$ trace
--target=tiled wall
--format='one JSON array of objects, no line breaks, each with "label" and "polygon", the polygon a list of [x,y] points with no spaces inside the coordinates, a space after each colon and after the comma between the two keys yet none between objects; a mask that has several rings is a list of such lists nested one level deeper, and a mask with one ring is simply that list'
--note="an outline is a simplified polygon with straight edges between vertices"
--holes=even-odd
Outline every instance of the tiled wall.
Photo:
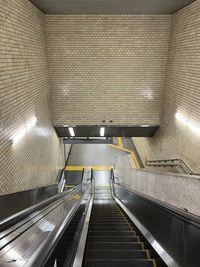
[{"label": "tiled wall", "polygon": [[104,119],[108,125],[111,119],[114,124],[160,124],[160,114],[164,85],[169,36],[171,21],[171,16],[131,16],[123,15],[119,16],[97,15],[69,15],[61,16],[47,16],[47,44],[52,90],[53,112],[53,120],[55,125],[72,124],[82,125],[93,124],[101,124]]},{"label": "tiled wall", "polygon": [[[63,149],[59,141],[51,124],[49,99],[50,90],[46,56],[45,51],[45,40],[44,29],[45,19],[44,15],[26,0],[10,0],[8,1],[0,1],[0,194],[3,194],[54,183],[59,168],[63,167]],[[13,145],[10,140],[33,116],[37,117],[37,124],[31,129],[26,134],[17,144]]]},{"label": "tiled wall", "polygon": [[[180,158],[186,162],[194,172],[200,172],[200,101],[200,2],[199,0],[173,15],[172,28],[169,58],[167,70],[166,85],[162,116],[160,129],[154,138],[143,139],[135,138],[133,139],[143,159],[157,159]],[[177,112],[179,112],[179,119],[174,117]]]}]

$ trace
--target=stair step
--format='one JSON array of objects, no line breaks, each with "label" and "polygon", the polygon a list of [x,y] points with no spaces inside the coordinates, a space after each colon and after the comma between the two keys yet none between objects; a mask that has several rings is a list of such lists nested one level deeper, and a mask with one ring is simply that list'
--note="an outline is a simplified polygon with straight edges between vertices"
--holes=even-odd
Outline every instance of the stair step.
[{"label": "stair step", "polygon": [[135,236],[88,236],[88,242],[140,242],[139,237]]},{"label": "stair step", "polygon": [[121,266],[130,267],[154,267],[153,261],[151,260],[86,260],[85,265],[85,267],[123,267]]},{"label": "stair step", "polygon": [[138,242],[102,242],[89,242],[88,245],[88,249],[91,250],[138,250],[142,249],[142,244]]},{"label": "stair step", "polygon": [[111,216],[119,216],[120,214],[120,216],[122,215],[118,212],[100,212],[96,213],[95,211],[94,215],[92,212],[92,216],[102,217],[100,216],[104,215],[104,217]]},{"label": "stair step", "polygon": [[125,221],[126,222],[125,218],[121,217],[116,219],[117,218],[100,217],[102,218],[94,218],[92,221],[93,223],[98,222],[108,222],[106,223],[113,222],[117,222],[115,221],[120,222],[124,222]]},{"label": "stair step", "polygon": [[148,259],[147,256],[147,252],[144,250],[132,250],[130,251],[122,250],[116,251],[118,250],[106,250],[108,251],[100,250],[88,250],[86,255],[86,259]]},{"label": "stair step", "polygon": [[131,231],[132,229],[132,227],[127,225],[117,225],[113,226],[101,225],[103,226],[92,225],[90,228],[91,231]]},{"label": "stair step", "polygon": [[111,214],[106,214],[102,213],[98,215],[95,214],[90,217],[95,219],[96,218],[114,218],[112,217],[117,218],[125,218],[120,214],[115,215]]},{"label": "stair step", "polygon": [[91,226],[106,226],[110,227],[111,226],[127,226],[128,224],[126,221],[122,222],[113,222],[115,221],[111,222],[95,222],[95,224],[92,220],[91,222]]},{"label": "stair step", "polygon": [[135,232],[133,231],[89,231],[89,236],[135,236]]}]

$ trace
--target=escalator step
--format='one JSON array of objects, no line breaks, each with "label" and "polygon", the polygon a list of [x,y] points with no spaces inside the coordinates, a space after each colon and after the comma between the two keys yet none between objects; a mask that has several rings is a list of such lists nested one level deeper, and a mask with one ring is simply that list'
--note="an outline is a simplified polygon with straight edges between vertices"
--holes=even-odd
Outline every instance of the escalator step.
[{"label": "escalator step", "polygon": [[132,229],[132,227],[127,225],[117,225],[113,226],[101,225],[103,226],[92,225],[90,228],[91,231],[131,231]]},{"label": "escalator step", "polygon": [[142,248],[142,244],[138,242],[105,242],[89,242],[88,245],[88,249],[91,250],[141,250]]},{"label": "escalator step", "polygon": [[85,265],[83,266],[88,267],[123,267],[121,266],[130,267],[154,267],[153,261],[151,260],[86,260]]},{"label": "escalator step", "polygon": [[89,231],[89,236],[114,236],[112,237],[117,236],[135,236],[135,232],[134,231],[130,231],[131,230],[127,231]]},{"label": "escalator step", "polygon": [[94,218],[92,221],[93,223],[98,222],[107,222],[105,223],[113,222],[117,222],[115,221],[120,222],[126,222],[125,218],[121,217],[116,219],[117,218],[113,218],[103,217],[105,218],[101,217],[103,218]]},{"label": "escalator step", "polygon": [[135,236],[88,236],[88,242],[140,242],[139,237]]},{"label": "escalator step", "polygon": [[134,250],[130,251],[122,250],[117,251],[115,250],[106,250],[108,251],[100,250],[88,250],[86,255],[86,259],[148,259],[147,256],[147,252],[144,250]]},{"label": "escalator step", "polygon": [[112,221],[114,222],[94,222],[96,223],[92,222],[91,223],[90,225],[93,226],[107,226],[109,227],[112,226],[110,227],[115,226],[127,226],[128,225],[126,221],[124,222],[118,222]]},{"label": "escalator step", "polygon": [[121,214],[117,214],[115,215],[111,214],[109,215],[105,215],[103,212],[101,215],[97,215],[95,214],[91,216],[91,219],[96,218],[94,219],[98,218],[96,219],[101,218],[113,218],[117,219],[120,218],[124,218]]}]

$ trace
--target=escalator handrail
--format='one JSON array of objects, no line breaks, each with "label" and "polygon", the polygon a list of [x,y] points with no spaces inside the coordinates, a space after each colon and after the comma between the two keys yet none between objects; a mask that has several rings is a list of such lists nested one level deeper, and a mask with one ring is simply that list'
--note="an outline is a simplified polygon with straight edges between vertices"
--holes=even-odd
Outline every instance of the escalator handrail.
[{"label": "escalator handrail", "polygon": [[29,260],[26,264],[26,267],[45,266],[43,265],[47,262],[46,261],[51,254],[55,248],[61,237],[66,228],[69,223],[80,206],[81,202],[84,198],[85,194],[87,194],[90,189],[90,185],[92,184],[89,184],[87,189],[82,196],[73,206],[68,214],[65,218],[61,225],[59,227],[50,237],[50,239],[47,239],[38,250]]},{"label": "escalator handrail", "polygon": [[152,198],[135,191],[129,187],[127,187],[124,185],[123,185],[116,183],[113,180],[113,184],[114,184],[127,191],[132,194],[134,194],[137,196],[138,196],[147,202],[151,203],[153,205],[158,207],[166,212],[171,214],[176,217],[190,224],[191,224],[200,229],[200,217],[189,213],[187,213],[178,208],[175,207],[168,204]]},{"label": "escalator handrail", "polygon": [[45,207],[49,205],[55,201],[72,192],[77,190],[77,189],[82,186],[80,185],[77,186],[69,190],[62,193],[56,194],[56,195],[38,203],[32,206],[14,214],[6,218],[7,219],[0,220],[0,232],[1,232],[7,229],[13,225],[24,219],[29,215],[34,212],[40,210]]}]

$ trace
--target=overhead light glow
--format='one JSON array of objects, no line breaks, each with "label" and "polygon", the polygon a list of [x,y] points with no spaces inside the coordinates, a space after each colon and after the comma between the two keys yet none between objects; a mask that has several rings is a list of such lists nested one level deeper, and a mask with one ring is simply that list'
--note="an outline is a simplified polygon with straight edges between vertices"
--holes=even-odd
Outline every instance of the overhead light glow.
[{"label": "overhead light glow", "polygon": [[36,123],[37,122],[37,118],[35,116],[29,120],[26,124],[25,126],[18,130],[18,131],[11,139],[13,145],[14,145],[20,141],[25,135],[27,131],[31,129]]},{"label": "overhead light glow", "polygon": [[186,125],[187,125],[188,121],[188,120],[185,116],[178,112],[175,114],[175,117],[181,122]]},{"label": "overhead light glow", "polygon": [[195,132],[200,134],[200,125],[196,124],[190,120],[185,116],[183,115],[179,112],[178,111],[175,115],[176,119],[177,119],[183,124]]},{"label": "overhead light glow", "polygon": [[15,145],[17,143],[25,136],[27,129],[28,128],[24,127],[22,128],[17,132],[15,136],[13,136],[12,141],[13,145]]},{"label": "overhead light glow", "polygon": [[35,117],[33,117],[26,125],[26,126],[28,130],[32,128],[36,123],[37,122],[37,118]]},{"label": "overhead light glow", "polygon": [[105,129],[106,128],[102,127],[100,129],[100,136],[103,137],[104,137],[105,133]]},{"label": "overhead light glow", "polygon": [[72,137],[75,137],[75,133],[73,128],[71,127],[69,127],[69,132]]}]

